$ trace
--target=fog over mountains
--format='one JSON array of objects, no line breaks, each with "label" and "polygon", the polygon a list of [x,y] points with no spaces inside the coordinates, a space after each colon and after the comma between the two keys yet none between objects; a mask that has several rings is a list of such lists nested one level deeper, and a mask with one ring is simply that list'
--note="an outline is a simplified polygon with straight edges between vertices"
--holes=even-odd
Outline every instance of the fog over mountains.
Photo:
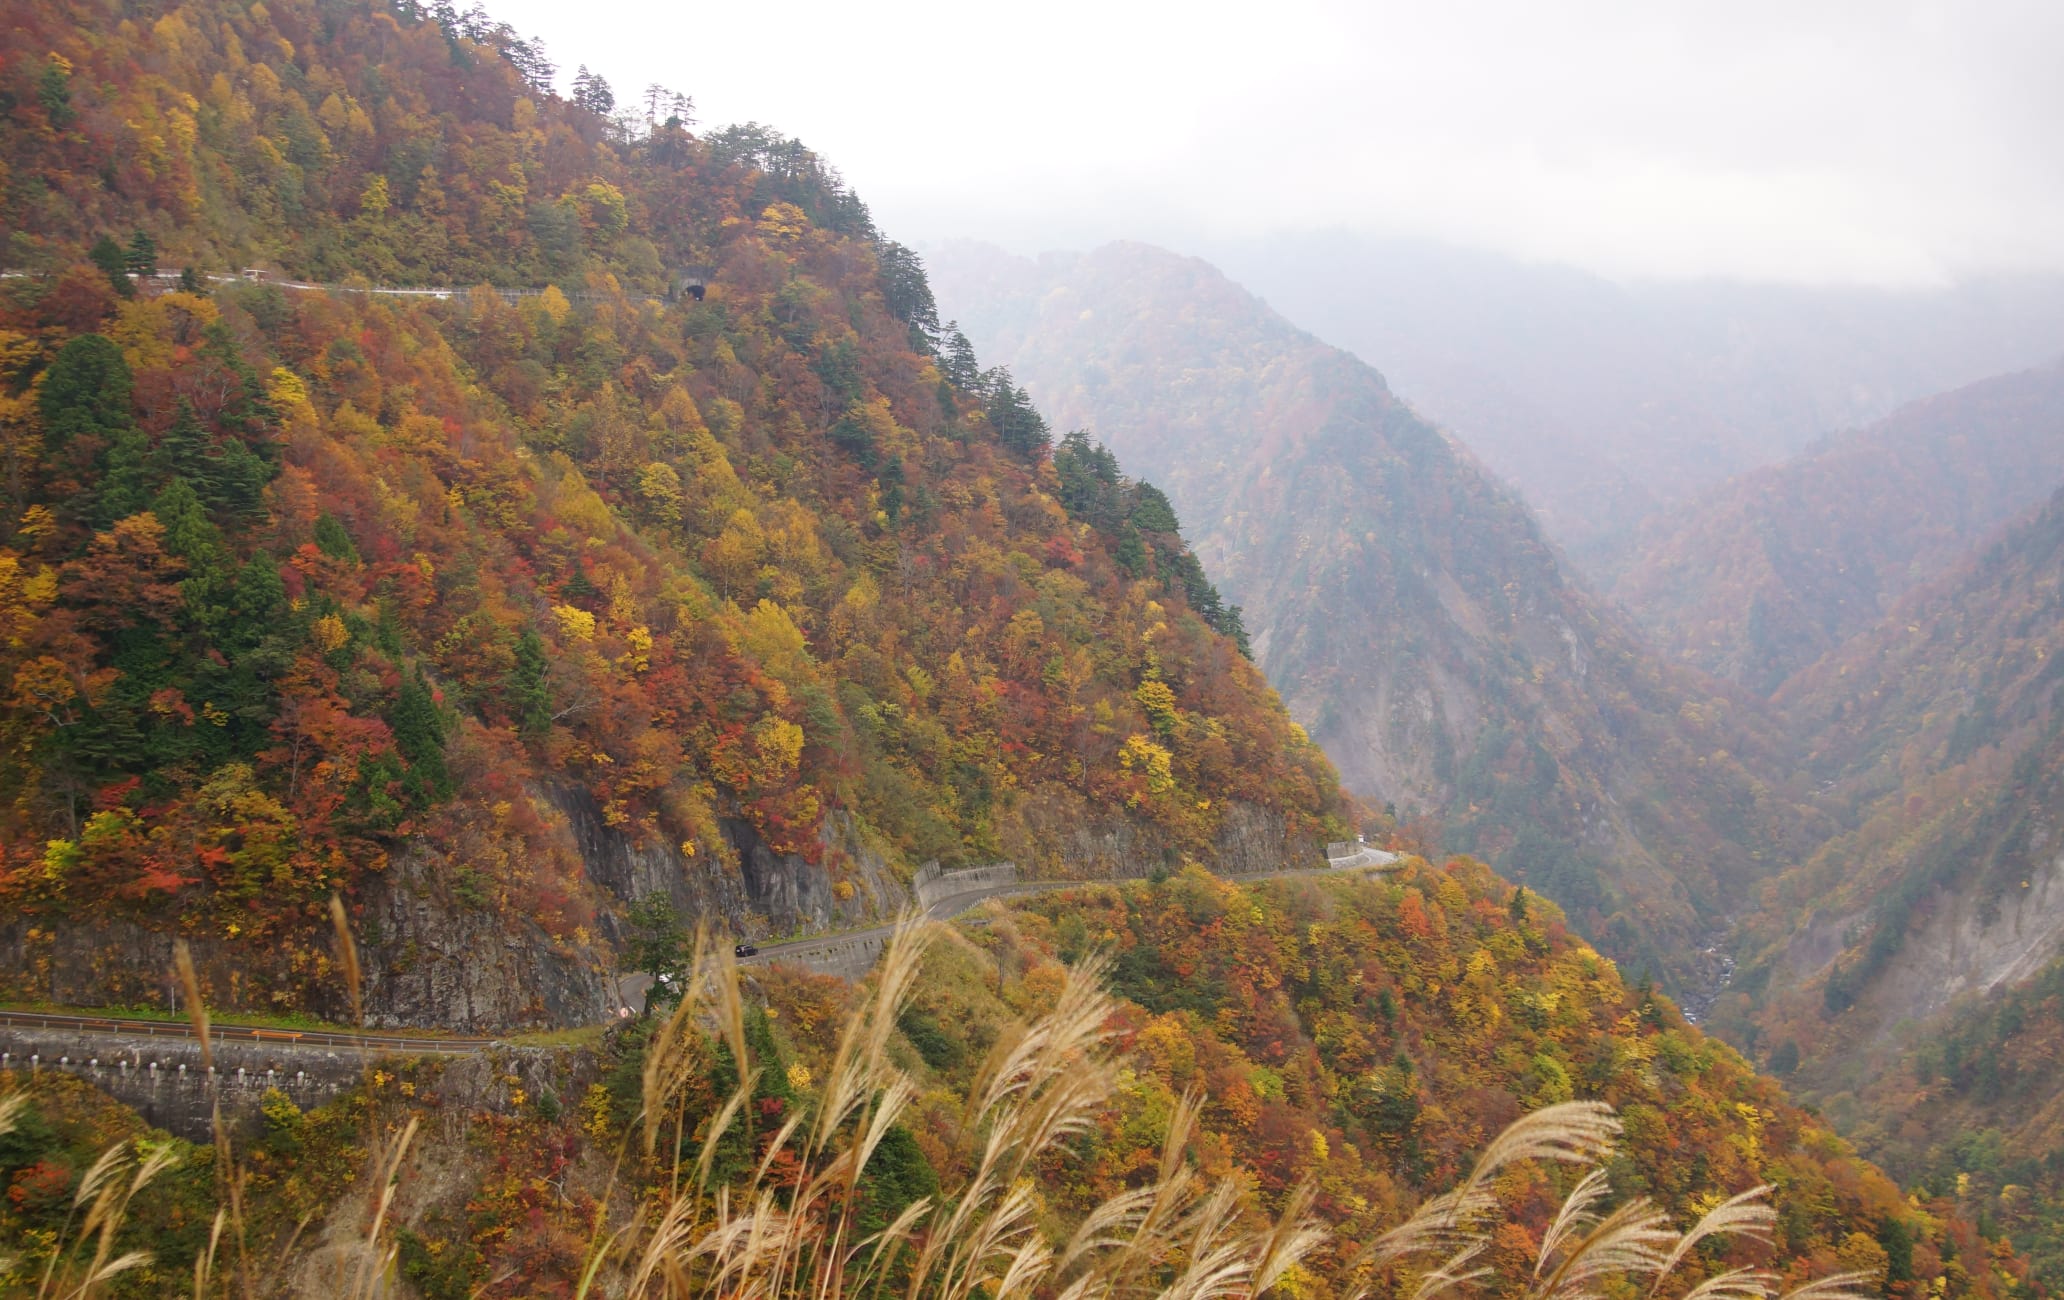
[{"label": "fog over mountains", "polygon": [[1169,490],[1229,599],[1247,601],[1260,662],[1354,787],[1433,815],[1444,841],[1555,897],[1609,952],[1657,964],[1677,991],[1903,1176],[2008,1217],[2044,1271],[2064,1267],[2064,1181],[2056,1153],[2064,1123],[2051,1065],[2064,1033],[2063,697],[2064,377],[2064,296],[2043,276],[1898,292],[1692,284],[1631,286],[1481,255],[1343,240],[1233,248],[1226,258],[1277,291],[1267,304],[1210,264],[1133,243],[1027,260],[966,244],[934,251],[939,300],[1063,422],[1086,424]]},{"label": "fog over mountains", "polygon": [[1722,480],[1797,453],[1822,436],[1870,423],[1911,400],[2064,357],[2064,276],[2032,275],[1982,279],[1938,289],[1823,288],[1696,280],[1619,283],[1588,272],[1429,243],[1340,235],[1213,244],[1196,250],[1295,324],[1375,365],[1419,413],[1456,435],[1529,501],[1550,533],[1594,580],[1609,584],[1633,559],[1639,522]]},{"label": "fog over mountains", "polygon": [[1260,14],[1060,0],[1040,8],[804,0],[778,10],[354,0],[33,0],[0,27],[0,1296],[587,1296],[691,1300],[2041,1300],[2064,1292],[2064,171],[2055,166],[2064,8],[2024,2],[1691,6],[1287,2]]},{"label": "fog over mountains", "polygon": [[943,310],[958,314],[985,353],[1009,364],[1060,427],[1086,427],[1173,499],[1209,573],[1244,610],[1259,664],[1353,789],[1406,814],[1438,817],[1448,849],[1475,853],[1563,904],[1610,951],[1693,988],[1707,963],[1694,942],[1712,915],[1726,912],[1811,821],[1775,780],[1748,774],[1752,755],[1771,773],[1783,768],[1755,703],[1651,653],[1629,622],[1571,572],[1521,499],[1462,444],[1421,417],[1370,365],[1303,332],[1207,263],[1139,244],[1113,244],[1086,254],[1020,259],[972,245],[940,251],[931,260]]}]

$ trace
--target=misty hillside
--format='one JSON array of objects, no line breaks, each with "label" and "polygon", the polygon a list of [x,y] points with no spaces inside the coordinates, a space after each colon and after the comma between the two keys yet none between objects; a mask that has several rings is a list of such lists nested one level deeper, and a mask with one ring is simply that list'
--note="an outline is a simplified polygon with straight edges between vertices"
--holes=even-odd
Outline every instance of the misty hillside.
[{"label": "misty hillside", "polygon": [[2064,638],[2064,493],[2055,495],[1945,574],[1910,593],[1874,626],[1787,681],[1775,699],[1837,815],[1840,832],[1772,884],[1742,926],[1740,974],[1716,1006],[1712,1024],[1783,1073],[1868,1153],[1914,1184],[1951,1191],[2005,1225],[2050,1277],[2064,1269],[2064,1120],[2056,1084],[2056,1056],[2064,1037],[2064,826],[2064,717],[2058,695]]},{"label": "misty hillside", "polygon": [[1666,653],[1763,694],[1777,689],[1786,679],[1875,623],[1904,592],[1951,567],[1974,545],[2064,482],[2064,362],[1994,379],[1911,404],[1867,429],[1839,435],[1782,464],[1752,471],[1687,503],[1643,529],[1637,557],[1612,591],[1643,624]]},{"label": "misty hillside", "polygon": [[[0,948],[10,996],[107,1005],[160,989],[171,934],[191,935],[215,997],[234,1007],[337,1009],[326,904],[337,893],[364,925],[376,1018],[476,1028],[593,1022],[612,1010],[630,908],[654,904],[741,936],[825,928],[896,915],[918,865],[1014,861],[1029,874],[1136,875],[1196,858],[1224,869],[1275,867],[1344,832],[1335,776],[1231,639],[1191,608],[1217,602],[1176,535],[1075,516],[1056,499],[1044,423],[1002,377],[943,365],[923,273],[826,166],[796,142],[752,126],[693,137],[675,117],[636,130],[540,89],[534,50],[484,19],[356,4],[195,2],[108,34],[96,4],[45,4],[0,35],[0,78],[14,122],[0,140],[12,277],[0,292],[6,471],[0,499]],[[365,292],[408,283],[458,286],[449,297]],[[276,267],[290,287],[224,271]]]},{"label": "misty hillside", "polygon": [[1211,245],[1204,255],[1294,323],[1378,367],[1420,413],[1463,438],[1538,511],[1550,536],[1605,585],[1639,554],[1633,530],[1643,519],[1720,481],[1796,454],[1823,435],[1869,423],[1908,402],[2000,374],[2048,363],[2064,351],[2064,276],[2003,277],[1937,290],[1819,288],[1695,281],[1620,284],[1570,267],[1533,264],[1428,242],[1336,236]]},{"label": "misty hillside", "polygon": [[1934,1042],[1960,1006],[2029,981],[2064,953],[2064,870],[2057,811],[2064,806],[2064,715],[2058,694],[2064,651],[2064,493],[2060,493],[1964,564],[1901,601],[1881,623],[1788,682],[1777,698],[1840,819],[1841,831],[1767,890],[1761,908],[1745,920],[1743,972],[1716,1012],[1716,1022],[1768,1054],[1782,1049],[1808,1092],[1824,1099],[1860,1095],[1881,1106],[1875,1083],[1903,1049]]},{"label": "misty hillside", "polygon": [[[1723,926],[1784,894],[1727,1010],[1743,1036],[1818,1028],[1829,1043],[1910,992],[1936,889],[1971,888],[1981,926],[2015,909],[1997,885],[2053,843],[2046,808],[2063,791],[2049,721],[2062,508],[2045,516],[1916,622],[1954,644],[1885,639],[1812,692],[1782,696],[1859,835],[1893,802],[1994,855],[1970,878],[1895,843],[1769,881],[1826,836],[1769,722],[1768,702],[1652,654],[1566,567],[1523,499],[1349,353],[1312,338],[1204,264],[1139,245],[1023,264],[975,252],[941,269],[989,353],[942,322],[927,272],[823,157],[760,125],[702,128],[693,98],[657,84],[619,98],[480,9],[417,0],[38,0],[0,23],[0,1297],[620,1297],[622,1300],[2041,1300],[2042,1285],[1961,1180],[1902,1187],[1657,987],[1700,996],[1724,977]],[[768,41],[719,52],[773,92],[794,96],[823,15],[738,11]],[[856,58],[819,79],[857,104],[906,65]],[[1830,978],[1796,953],[1792,919],[1835,925]],[[949,180],[935,116],[888,125]],[[1997,817],[1916,775],[1960,762]],[[1321,857],[1361,827],[1397,851]],[[1822,1039],[1794,1043],[1788,1064],[1818,1082]],[[839,15],[917,41],[926,26]]]},{"label": "misty hillside", "polygon": [[1085,427],[1171,497],[1211,577],[1242,607],[1258,660],[1355,791],[1445,820],[1448,848],[1474,852],[1567,905],[1581,928],[1620,955],[1686,976],[1707,916],[1779,858],[1803,816],[1773,778],[1775,744],[1753,708],[1694,673],[1664,666],[1562,567],[1525,506],[1463,450],[1397,399],[1374,369],[1296,329],[1206,264],[1135,244],[1031,262],[966,245],[933,256],[940,302],[1025,383],[1061,428]]}]

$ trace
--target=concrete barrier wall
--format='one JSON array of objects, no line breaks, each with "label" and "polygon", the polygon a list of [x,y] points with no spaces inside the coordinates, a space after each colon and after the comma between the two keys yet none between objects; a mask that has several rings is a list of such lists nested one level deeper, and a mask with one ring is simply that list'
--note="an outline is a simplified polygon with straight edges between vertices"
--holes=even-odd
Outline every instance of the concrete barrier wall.
[{"label": "concrete barrier wall", "polygon": [[933,863],[919,869],[912,879],[912,888],[920,908],[927,909],[941,900],[959,895],[1012,885],[1018,882],[1018,871],[1014,863],[1005,862],[945,872]]},{"label": "concrete barrier wall", "polygon": [[19,1078],[54,1069],[76,1075],[138,1111],[147,1123],[193,1141],[210,1142],[215,1107],[233,1124],[252,1124],[268,1089],[277,1088],[304,1111],[325,1104],[362,1085],[370,1065],[412,1085],[412,1104],[466,1113],[479,1108],[512,1115],[550,1094],[563,1106],[573,1104],[598,1077],[598,1062],[591,1052],[555,1047],[456,1044],[448,1050],[379,1047],[362,1054],[358,1048],[216,1040],[213,1073],[201,1061],[199,1044],[192,1039],[0,1026],[0,1070]]},{"label": "concrete barrier wall", "polygon": [[267,1088],[279,1088],[304,1110],[323,1104],[360,1080],[362,1060],[352,1049],[222,1041],[214,1044],[212,1069],[202,1061],[199,1043],[191,1039],[9,1027],[0,1029],[0,1067],[25,1073],[57,1069],[80,1076],[138,1111],[147,1123],[194,1141],[210,1140],[213,1109],[219,1101],[227,1118],[255,1112]]},{"label": "concrete barrier wall", "polygon": [[869,932],[846,938],[830,938],[819,943],[793,947],[784,945],[778,954],[770,954],[773,961],[803,967],[819,974],[832,975],[858,981],[870,971],[884,950],[887,939],[885,934]]}]

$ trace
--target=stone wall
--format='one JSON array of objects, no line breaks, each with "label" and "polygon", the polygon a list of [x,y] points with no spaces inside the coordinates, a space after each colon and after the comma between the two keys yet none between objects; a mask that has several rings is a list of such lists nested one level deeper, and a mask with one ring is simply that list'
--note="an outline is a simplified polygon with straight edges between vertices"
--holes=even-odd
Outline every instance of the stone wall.
[{"label": "stone wall", "polygon": [[233,1125],[251,1124],[268,1089],[277,1088],[304,1111],[324,1104],[365,1082],[367,1068],[375,1064],[390,1076],[389,1087],[405,1079],[413,1085],[411,1104],[447,1109],[510,1112],[550,1095],[563,1106],[574,1105],[597,1076],[596,1054],[573,1049],[464,1044],[442,1053],[412,1044],[405,1050],[218,1038],[212,1044],[213,1065],[203,1062],[198,1040],[161,1035],[0,1026],[0,1071],[21,1076],[55,1069],[77,1075],[137,1111],[148,1124],[196,1142],[210,1142],[215,1108]]},{"label": "stone wall", "polygon": [[831,938],[805,945],[783,946],[776,959],[783,964],[799,966],[818,974],[829,975],[857,981],[870,971],[883,952],[890,936],[889,931],[871,930],[843,938]]},{"label": "stone wall", "polygon": [[137,1111],[150,1125],[198,1142],[211,1140],[213,1108],[219,1103],[226,1119],[238,1120],[255,1112],[267,1088],[279,1088],[304,1110],[323,1104],[360,1081],[363,1059],[351,1049],[309,1047],[284,1042],[216,1041],[212,1066],[203,1062],[199,1042],[189,1038],[0,1026],[0,1068],[21,1072],[60,1070],[80,1076]]},{"label": "stone wall", "polygon": [[[726,818],[720,825],[732,867],[712,850],[686,855],[675,845],[634,837],[610,826],[585,790],[563,787],[541,792],[564,817],[564,831],[579,856],[594,924],[577,938],[554,937],[534,921],[454,888],[466,865],[413,842],[397,847],[385,871],[366,879],[354,903],[365,974],[364,1021],[375,1028],[434,1026],[471,1033],[603,1023],[625,999],[617,982],[616,950],[627,905],[659,894],[671,899],[682,918],[743,938],[854,927],[892,919],[910,904],[911,894],[844,812],[827,817],[819,861],[773,852],[746,821]],[[174,934],[165,929],[121,919],[81,919],[62,924],[0,919],[0,996],[72,1006],[167,1006]],[[256,944],[211,932],[191,935],[193,953],[209,1004],[229,1010],[270,1012],[286,1004],[341,1022],[350,1016],[349,995],[338,976],[295,958],[292,947],[327,953],[332,945],[325,919],[297,944]]]}]

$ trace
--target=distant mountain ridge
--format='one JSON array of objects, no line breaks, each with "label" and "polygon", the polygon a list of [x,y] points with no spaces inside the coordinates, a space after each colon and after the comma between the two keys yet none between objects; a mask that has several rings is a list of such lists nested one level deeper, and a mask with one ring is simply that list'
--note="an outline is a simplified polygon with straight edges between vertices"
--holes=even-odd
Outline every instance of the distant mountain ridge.
[{"label": "distant mountain ridge", "polygon": [[2049,361],[2064,351],[2064,276],[2038,275],[1984,279],[1938,288],[1888,289],[1767,285],[1715,281],[1618,283],[1587,272],[1415,240],[1340,234],[1219,243],[1196,250],[1298,325],[1376,365],[1426,417],[1455,432],[1525,496],[1548,532],[1592,580],[1606,586],[1637,556],[1638,524],[1732,477],[1798,454],[1820,437],[1881,419],[1906,402]]},{"label": "distant mountain ridge", "polygon": [[1974,545],[2064,483],[2064,361],[2000,377],[1917,402],[1862,430],[1829,438],[1799,457],[1733,479],[1644,531],[1642,555],[1614,586],[1614,595],[1638,617],[1670,655],[1763,694],[1774,691],[1791,676],[1870,627],[1902,593],[1953,566]]},{"label": "distant mountain ridge", "polygon": [[1724,899],[1764,868],[1799,828],[1798,802],[1747,773],[1742,755],[1777,752],[1756,713],[1711,682],[1651,661],[1633,633],[1566,572],[1524,504],[1458,443],[1418,416],[1364,363],[1303,333],[1205,263],[1137,244],[1115,244],[1090,253],[1029,261],[974,247],[934,253],[932,275],[946,315],[958,315],[985,353],[1010,364],[1061,428],[1084,425],[1172,498],[1211,577],[1242,607],[1259,662],[1353,789],[1445,819],[1448,848],[1475,852],[1566,905],[1586,931],[1621,957],[1685,978],[1699,965],[1694,941]]}]

